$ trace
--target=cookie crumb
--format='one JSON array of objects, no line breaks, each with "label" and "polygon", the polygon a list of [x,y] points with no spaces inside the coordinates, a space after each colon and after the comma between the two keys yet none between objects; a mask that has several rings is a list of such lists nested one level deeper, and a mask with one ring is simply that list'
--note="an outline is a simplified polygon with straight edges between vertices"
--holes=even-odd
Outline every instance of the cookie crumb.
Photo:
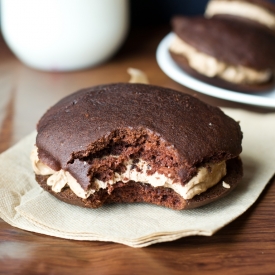
[{"label": "cookie crumb", "polygon": [[128,68],[127,72],[130,74],[131,78],[129,81],[129,83],[138,83],[149,84],[149,81],[146,74],[142,71],[138,69],[132,68]]}]

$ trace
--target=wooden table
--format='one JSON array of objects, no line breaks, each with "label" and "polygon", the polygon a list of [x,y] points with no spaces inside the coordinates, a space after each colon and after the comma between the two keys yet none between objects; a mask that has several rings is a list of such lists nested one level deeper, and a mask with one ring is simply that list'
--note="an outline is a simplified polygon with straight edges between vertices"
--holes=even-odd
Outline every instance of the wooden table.
[{"label": "wooden table", "polygon": [[[203,274],[275,274],[275,179],[273,178],[256,203],[243,215],[211,237],[196,236],[183,238],[176,241],[158,244],[143,249],[135,249],[119,244],[104,242],[86,242],[66,240],[33,233],[14,228],[0,219],[0,274],[159,274]],[[0,37],[0,152],[5,150],[35,129],[36,122],[45,111],[59,99],[78,89],[96,84],[128,81],[129,77],[126,72],[128,67],[139,68],[147,74],[151,83],[172,88],[191,94],[196,94],[201,99],[214,105],[241,108],[258,112],[269,112],[273,111],[225,101],[209,97],[188,89],[176,83],[165,75],[158,66],[155,57],[156,48],[161,39],[169,32],[169,27],[159,27],[131,31],[125,44],[116,56],[108,62],[97,67],[82,71],[66,73],[51,73],[36,71],[25,66],[17,60]]]}]

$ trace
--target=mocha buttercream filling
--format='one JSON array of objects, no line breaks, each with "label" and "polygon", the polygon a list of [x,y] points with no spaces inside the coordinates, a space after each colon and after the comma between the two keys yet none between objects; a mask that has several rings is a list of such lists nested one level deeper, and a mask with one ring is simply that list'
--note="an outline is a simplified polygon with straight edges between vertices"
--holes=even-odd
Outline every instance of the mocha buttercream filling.
[{"label": "mocha buttercream filling", "polygon": [[226,165],[225,161],[212,164],[209,163],[202,167],[198,168],[197,175],[192,178],[189,182],[184,185],[178,182],[174,182],[174,179],[164,175],[157,172],[151,174],[147,172],[151,169],[147,162],[141,159],[137,162],[133,162],[131,159],[124,163],[126,168],[124,172],[118,173],[115,172],[113,177],[106,181],[102,181],[96,178],[92,179],[92,185],[94,187],[85,191],[73,176],[69,172],[62,169],[58,171],[53,170],[39,160],[36,146],[31,154],[31,159],[34,172],[38,175],[49,175],[47,181],[47,185],[51,186],[52,190],[57,193],[62,191],[63,187],[68,187],[79,197],[86,199],[92,194],[100,189],[107,189],[109,185],[112,185],[118,182],[122,182],[126,183],[132,181],[149,184],[155,187],[164,187],[173,189],[177,193],[185,199],[192,199],[194,196],[202,193],[219,182],[226,174]]},{"label": "mocha buttercream filling", "polygon": [[206,17],[211,17],[218,14],[223,14],[234,15],[244,17],[262,24],[272,29],[275,29],[275,14],[266,9],[260,6],[244,1],[210,1],[207,7],[205,14]]},{"label": "mocha buttercream filling", "polygon": [[244,83],[253,84],[262,83],[266,82],[271,78],[272,74],[272,70],[267,69],[267,70],[258,71],[241,65],[235,66],[226,63],[218,60],[211,56],[199,51],[195,48],[181,39],[176,35],[170,46],[170,51],[176,54],[184,56],[187,59],[189,66],[198,72],[209,77],[218,77],[232,83],[241,84],[246,84]]}]

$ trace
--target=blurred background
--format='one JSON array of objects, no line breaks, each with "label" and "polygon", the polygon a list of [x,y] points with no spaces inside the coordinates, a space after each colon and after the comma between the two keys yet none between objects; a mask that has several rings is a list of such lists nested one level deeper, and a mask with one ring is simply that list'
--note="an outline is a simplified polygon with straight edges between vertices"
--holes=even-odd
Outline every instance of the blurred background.
[{"label": "blurred background", "polygon": [[143,26],[163,24],[168,24],[172,16],[177,14],[188,15],[194,15],[203,14],[208,0],[186,0],[182,1],[178,0],[130,0],[130,1],[131,26]]},{"label": "blurred background", "polygon": [[[129,0],[130,4],[131,26],[137,27],[138,26],[153,25],[169,23],[172,16],[176,14],[191,15],[203,14],[208,0],[186,0],[182,1],[178,0]],[[270,0],[270,1],[275,3],[275,0]],[[1,11],[1,4],[0,6],[0,13]]]},{"label": "blurred background", "polygon": [[[178,0],[130,0],[131,25],[136,26],[153,25],[170,23],[169,22],[172,16],[177,14],[188,15],[194,15],[203,14],[205,10],[208,0],[186,0],[182,1]],[[275,3],[275,0],[268,0],[271,2]]]}]

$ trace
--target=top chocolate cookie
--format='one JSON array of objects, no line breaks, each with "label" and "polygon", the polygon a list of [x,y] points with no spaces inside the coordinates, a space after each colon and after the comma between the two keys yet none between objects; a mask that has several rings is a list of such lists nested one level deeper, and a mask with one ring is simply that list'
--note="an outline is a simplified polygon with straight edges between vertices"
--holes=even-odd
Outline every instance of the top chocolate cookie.
[{"label": "top chocolate cookie", "polygon": [[[136,84],[125,84],[121,83],[94,87],[82,90],[65,98],[54,106],[42,117],[37,126],[38,133],[36,141],[40,160],[55,170],[64,169],[75,175],[77,168],[77,159],[82,159],[109,146],[110,140],[114,143],[114,132],[119,131],[121,135],[127,135],[127,129],[134,130],[135,134],[124,141],[131,144],[131,140],[142,140],[142,136],[152,133],[165,141],[166,147],[171,149],[173,157],[185,167],[192,167],[208,161],[217,161],[236,157],[241,151],[241,143],[242,135],[238,123],[224,114],[220,109],[210,106],[191,96],[165,88],[150,85]],[[182,169],[182,180],[185,173]]]},{"label": "top chocolate cookie", "polygon": [[173,30],[180,39],[192,46],[197,50],[228,64],[238,66],[242,66],[258,70],[275,69],[275,54],[274,49],[275,41],[275,37],[268,32],[263,31],[262,28],[255,25],[243,24],[243,22],[230,20],[227,18],[218,18],[214,17],[209,19],[202,17],[175,17],[172,21]]}]

